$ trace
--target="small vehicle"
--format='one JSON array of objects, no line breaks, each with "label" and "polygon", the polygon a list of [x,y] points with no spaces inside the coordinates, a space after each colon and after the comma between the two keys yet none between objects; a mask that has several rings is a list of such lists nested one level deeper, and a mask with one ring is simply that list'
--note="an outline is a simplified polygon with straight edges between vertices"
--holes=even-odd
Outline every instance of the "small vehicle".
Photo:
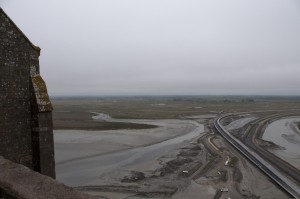
[{"label": "small vehicle", "polygon": [[223,192],[228,192],[230,190],[227,188],[221,188],[220,191]]}]

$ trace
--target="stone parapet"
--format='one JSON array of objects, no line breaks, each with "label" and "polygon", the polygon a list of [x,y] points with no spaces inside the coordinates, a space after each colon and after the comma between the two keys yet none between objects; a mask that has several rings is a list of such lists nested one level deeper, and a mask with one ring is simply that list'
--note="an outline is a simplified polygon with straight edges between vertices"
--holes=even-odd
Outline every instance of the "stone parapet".
[{"label": "stone parapet", "polygon": [[97,197],[93,196],[77,191],[72,188],[65,185],[49,177],[33,171],[26,167],[20,164],[15,163],[4,158],[0,156],[0,190],[4,199],[53,199],[96,199]]}]

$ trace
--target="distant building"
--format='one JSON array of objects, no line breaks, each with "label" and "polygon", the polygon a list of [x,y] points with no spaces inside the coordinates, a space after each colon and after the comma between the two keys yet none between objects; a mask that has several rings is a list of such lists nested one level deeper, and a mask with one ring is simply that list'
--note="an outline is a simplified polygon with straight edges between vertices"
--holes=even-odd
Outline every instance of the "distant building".
[{"label": "distant building", "polygon": [[40,48],[33,45],[29,40],[0,7],[0,155],[15,162],[20,163],[34,170],[51,177],[55,178],[54,144],[53,139],[52,112],[52,106],[48,96],[45,83],[40,75],[39,68],[39,62]]}]

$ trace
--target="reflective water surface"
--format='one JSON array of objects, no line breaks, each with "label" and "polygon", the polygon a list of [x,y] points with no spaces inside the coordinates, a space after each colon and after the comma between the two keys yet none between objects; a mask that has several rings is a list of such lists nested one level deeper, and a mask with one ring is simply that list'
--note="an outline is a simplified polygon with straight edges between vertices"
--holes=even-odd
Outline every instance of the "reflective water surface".
[{"label": "reflective water surface", "polygon": [[77,186],[82,185],[92,179],[96,178],[100,175],[111,171],[124,166],[134,164],[138,164],[142,162],[146,161],[150,159],[155,159],[161,156],[165,153],[184,141],[189,140],[198,136],[204,132],[204,127],[202,124],[198,124],[196,128],[184,135],[180,136],[155,144],[147,146],[139,147],[127,150],[115,152],[107,154],[79,159],[61,164],[56,165],[57,179],[62,182],[68,185],[73,186]]},{"label": "reflective water surface", "polygon": [[291,118],[281,119],[271,123],[266,129],[264,134],[263,135],[263,139],[274,143],[285,148],[284,150],[272,150],[272,152],[282,159],[288,162],[297,168],[300,169],[300,133],[299,129],[297,125],[300,121],[300,117],[293,117],[295,118]]}]

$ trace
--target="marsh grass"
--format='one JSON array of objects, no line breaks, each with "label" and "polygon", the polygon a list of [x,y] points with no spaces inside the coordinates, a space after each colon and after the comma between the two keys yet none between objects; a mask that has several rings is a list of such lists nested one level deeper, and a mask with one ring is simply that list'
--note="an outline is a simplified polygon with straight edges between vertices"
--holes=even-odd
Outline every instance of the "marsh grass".
[{"label": "marsh grass", "polygon": [[113,118],[120,119],[179,119],[187,116],[211,114],[215,114],[223,112],[250,112],[258,111],[262,112],[271,111],[277,111],[277,112],[289,110],[294,111],[300,109],[300,97],[267,97],[223,96],[175,96],[173,97],[104,97],[70,98],[55,98],[51,100],[54,108],[53,116],[55,129],[67,129],[71,128],[82,129],[94,129],[101,130],[127,128],[131,129],[148,128],[153,128],[153,126],[149,125],[125,123],[120,123],[100,121],[94,121],[90,118],[94,115],[90,112],[96,112],[108,114]]}]

